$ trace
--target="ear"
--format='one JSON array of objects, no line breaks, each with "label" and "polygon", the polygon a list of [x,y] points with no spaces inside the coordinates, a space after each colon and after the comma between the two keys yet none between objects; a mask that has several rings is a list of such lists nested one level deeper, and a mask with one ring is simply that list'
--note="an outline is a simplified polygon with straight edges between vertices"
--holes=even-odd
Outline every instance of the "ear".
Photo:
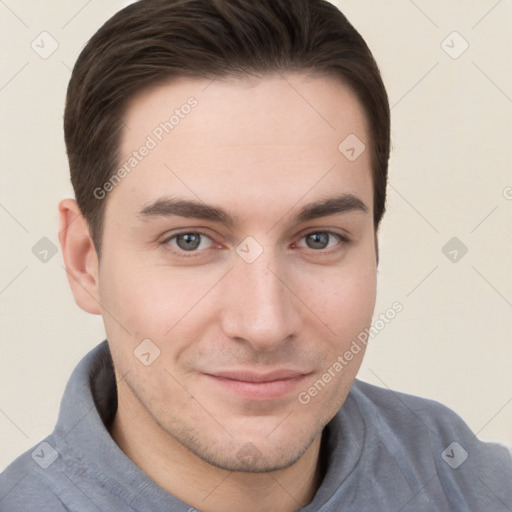
[{"label": "ear", "polygon": [[101,314],[101,309],[99,304],[98,281],[98,257],[90,235],[88,223],[82,214],[75,200],[71,199],[64,199],[59,204],[59,214],[60,220],[59,239],[63,254],[68,280],[77,305],[85,311],[92,314]]}]

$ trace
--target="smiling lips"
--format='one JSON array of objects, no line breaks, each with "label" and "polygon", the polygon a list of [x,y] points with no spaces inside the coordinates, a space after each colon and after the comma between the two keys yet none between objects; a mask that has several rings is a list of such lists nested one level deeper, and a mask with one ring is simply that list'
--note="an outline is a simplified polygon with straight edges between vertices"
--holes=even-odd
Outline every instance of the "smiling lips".
[{"label": "smiling lips", "polygon": [[224,389],[239,395],[243,398],[251,400],[271,400],[285,397],[291,393],[305,378],[308,373],[285,369],[279,369],[271,372],[261,373],[237,370],[233,371],[224,371],[214,374],[205,374],[209,379],[219,385]]}]

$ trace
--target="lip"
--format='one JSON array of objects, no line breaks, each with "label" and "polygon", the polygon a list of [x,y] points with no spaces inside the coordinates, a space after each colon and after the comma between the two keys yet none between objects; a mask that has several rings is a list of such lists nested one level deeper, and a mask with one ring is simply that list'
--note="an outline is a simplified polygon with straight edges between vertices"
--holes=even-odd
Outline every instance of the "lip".
[{"label": "lip", "polygon": [[305,379],[308,374],[294,370],[280,369],[265,373],[236,370],[230,371],[224,371],[213,374],[204,374],[210,381],[215,383],[223,389],[249,400],[274,400],[285,397],[294,391],[301,382]]}]

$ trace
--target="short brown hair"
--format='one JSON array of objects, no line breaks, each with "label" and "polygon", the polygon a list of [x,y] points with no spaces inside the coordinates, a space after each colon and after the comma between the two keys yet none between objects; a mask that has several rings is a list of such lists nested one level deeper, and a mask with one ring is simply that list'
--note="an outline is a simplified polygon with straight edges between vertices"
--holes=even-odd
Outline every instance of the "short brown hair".
[{"label": "short brown hair", "polygon": [[93,192],[109,180],[119,166],[119,150],[123,126],[122,117],[128,100],[141,90],[159,82],[181,76],[196,78],[214,78],[226,76],[298,71],[325,74],[339,78],[355,92],[366,113],[370,134],[374,199],[374,223],[377,228],[385,209],[387,174],[390,144],[390,119],[388,98],[378,68],[368,47],[361,36],[335,6],[323,0],[141,0],[116,13],[96,32],[82,51],[76,63],[68,86],[64,122],[65,138],[72,182],[78,205],[89,224],[93,241],[99,254],[101,242],[105,201],[97,198]]}]

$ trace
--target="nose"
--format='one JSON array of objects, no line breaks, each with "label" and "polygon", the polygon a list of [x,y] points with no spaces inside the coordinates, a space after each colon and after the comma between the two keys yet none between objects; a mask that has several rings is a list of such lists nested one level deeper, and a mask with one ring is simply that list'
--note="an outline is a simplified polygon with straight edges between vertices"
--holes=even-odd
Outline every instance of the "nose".
[{"label": "nose", "polygon": [[249,263],[238,257],[233,269],[224,283],[224,289],[222,294],[221,323],[225,334],[231,338],[246,342],[258,351],[270,351],[275,350],[298,334],[301,329],[302,319],[298,309],[300,302],[294,294],[293,285],[283,268],[278,266],[277,262],[263,253],[256,261]]}]

